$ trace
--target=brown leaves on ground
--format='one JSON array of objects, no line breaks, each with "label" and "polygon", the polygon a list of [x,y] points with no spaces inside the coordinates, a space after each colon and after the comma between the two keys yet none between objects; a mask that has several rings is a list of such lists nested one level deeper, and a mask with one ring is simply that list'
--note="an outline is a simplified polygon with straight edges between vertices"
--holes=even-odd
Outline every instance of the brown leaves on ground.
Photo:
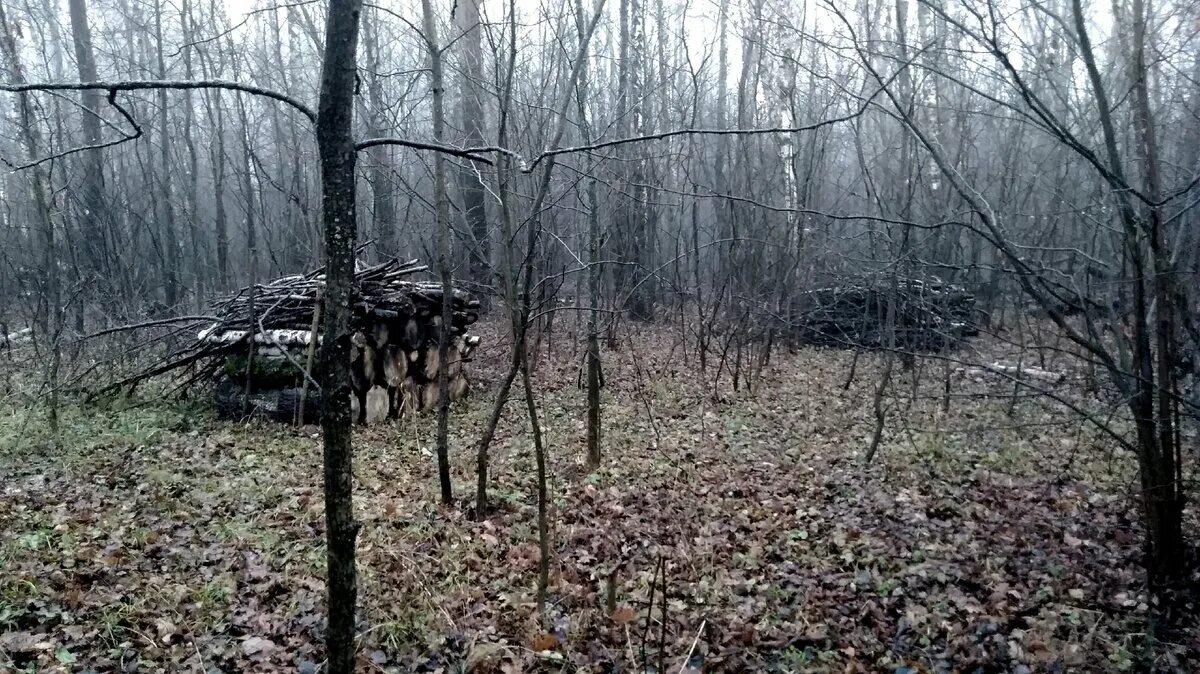
[{"label": "brown leaves on ground", "polygon": [[[538,364],[539,403],[551,460],[552,560],[547,615],[535,615],[537,546],[532,456],[521,407],[509,408],[492,451],[491,517],[482,522],[437,504],[431,417],[357,432],[356,511],[359,518],[361,671],[640,671],[648,664],[667,671],[788,672],[1123,671],[1133,666],[1147,614],[1131,459],[1048,403],[1021,401],[1010,418],[1007,398],[955,398],[948,416],[939,411],[941,364],[922,364],[919,399],[909,407],[910,373],[901,374],[877,464],[864,471],[859,460],[871,433],[874,356],[863,355],[855,382],[842,391],[851,355],[830,350],[776,351],[753,392],[733,392],[726,378],[716,390],[667,334],[648,332],[606,355],[604,463],[593,476],[583,472],[585,398],[575,385],[579,355],[564,350]],[[312,429],[204,423],[200,430],[165,433],[154,442],[108,444],[38,456],[8,454],[1,460],[0,671],[316,671],[322,661],[324,549],[319,440]],[[473,488],[474,443],[492,400],[480,393],[457,408],[452,424],[456,488],[464,498]],[[1199,647],[1194,633],[1162,647],[1159,666],[1187,670]],[[502,352],[476,359],[480,391],[498,376]],[[954,380],[955,394],[986,393],[987,382]],[[617,583],[610,610],[609,578]]]}]

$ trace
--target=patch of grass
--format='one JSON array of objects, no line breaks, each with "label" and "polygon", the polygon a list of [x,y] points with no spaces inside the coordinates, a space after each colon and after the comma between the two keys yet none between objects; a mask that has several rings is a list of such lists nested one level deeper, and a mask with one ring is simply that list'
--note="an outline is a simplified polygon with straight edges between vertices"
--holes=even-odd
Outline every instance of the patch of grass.
[{"label": "patch of grass", "polygon": [[42,591],[35,581],[28,578],[18,577],[11,577],[0,580],[0,630],[14,628],[28,612],[26,608],[29,601],[40,596]]},{"label": "patch of grass", "polygon": [[215,521],[213,530],[218,540],[241,547],[251,549],[263,556],[264,560],[273,559],[279,547],[282,540],[278,531],[270,527],[265,527],[259,522],[238,517],[225,520]]},{"label": "patch of grass", "polygon": [[99,631],[99,637],[106,647],[112,649],[119,648],[129,627],[132,620],[138,611],[132,600],[126,599],[121,601],[105,605],[101,609],[97,620]]},{"label": "patch of grass", "polygon": [[150,445],[160,440],[169,432],[185,432],[193,428],[197,421],[208,418],[209,412],[196,404],[160,399],[147,401],[125,400],[96,405],[65,404],[59,409],[58,436],[52,434],[44,407],[39,405],[0,410],[0,454],[16,454],[56,446],[66,454],[80,453],[84,454],[110,447]]},{"label": "patch of grass", "polygon": [[393,653],[406,653],[423,650],[430,635],[434,634],[438,631],[433,628],[436,620],[424,607],[423,602],[415,601],[393,603],[374,617],[372,631],[373,640],[380,647]]},{"label": "patch of grass", "polygon": [[191,598],[198,606],[199,610],[206,611],[226,607],[232,594],[231,581],[228,577],[222,577],[207,582],[201,587],[191,592]]}]

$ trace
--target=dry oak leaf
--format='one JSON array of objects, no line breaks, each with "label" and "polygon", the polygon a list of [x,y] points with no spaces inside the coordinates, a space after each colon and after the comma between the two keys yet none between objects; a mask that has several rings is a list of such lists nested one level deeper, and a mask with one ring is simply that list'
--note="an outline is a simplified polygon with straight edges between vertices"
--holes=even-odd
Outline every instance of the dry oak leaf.
[{"label": "dry oak leaf", "polygon": [[559,645],[559,640],[554,634],[548,633],[543,633],[534,637],[532,641],[532,649],[538,652],[551,650]]}]

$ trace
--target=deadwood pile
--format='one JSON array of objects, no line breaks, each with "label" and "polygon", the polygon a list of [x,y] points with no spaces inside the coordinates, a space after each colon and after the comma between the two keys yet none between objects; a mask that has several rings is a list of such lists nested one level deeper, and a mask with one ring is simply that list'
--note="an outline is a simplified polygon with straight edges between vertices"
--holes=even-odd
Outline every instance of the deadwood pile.
[{"label": "deadwood pile", "polygon": [[[235,418],[256,415],[292,422],[313,421],[320,415],[319,362],[316,352],[322,338],[324,271],[320,269],[304,275],[289,276],[243,288],[213,307],[218,320],[199,333],[195,342],[176,355],[172,363],[204,361],[200,376],[214,380],[218,410],[222,416]],[[400,416],[406,411],[423,411],[436,406],[443,291],[440,284],[406,280],[410,276],[428,269],[423,264],[393,260],[357,269],[352,289],[351,346],[352,413],[359,423],[373,423]],[[480,304],[470,293],[454,288],[447,354],[447,373],[451,400],[466,396],[470,386],[465,367],[480,338],[466,334],[468,327],[477,320]]]},{"label": "deadwood pile", "polygon": [[[793,299],[781,322],[784,335],[799,343],[831,347],[876,349],[889,347],[892,320],[895,326],[894,348],[907,351],[938,351],[951,347],[967,337],[978,334],[978,320],[975,296],[964,288],[935,279],[897,278],[881,275],[843,279],[803,293]],[[895,317],[889,320],[889,306]]]}]

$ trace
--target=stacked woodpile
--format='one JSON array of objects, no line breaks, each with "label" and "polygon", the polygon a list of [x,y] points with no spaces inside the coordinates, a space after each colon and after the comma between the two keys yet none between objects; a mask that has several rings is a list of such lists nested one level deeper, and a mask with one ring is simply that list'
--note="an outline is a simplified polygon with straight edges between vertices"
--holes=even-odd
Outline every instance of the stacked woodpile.
[{"label": "stacked woodpile", "polygon": [[784,321],[783,331],[795,341],[814,345],[874,349],[888,347],[890,333],[888,316],[889,306],[894,303],[895,348],[908,351],[937,351],[950,347],[966,337],[979,334],[975,296],[963,288],[934,279],[896,278],[886,275],[849,277],[803,293],[792,301]]},{"label": "stacked woodpile", "polygon": [[[209,354],[221,356],[217,394],[218,409],[225,416],[238,417],[253,413],[285,421],[312,420],[319,414],[319,362],[314,353],[321,340],[323,272],[319,270],[300,276],[291,276],[242,289],[215,307],[219,320],[198,335],[198,341]],[[373,423],[400,416],[406,411],[424,411],[436,406],[438,391],[439,339],[442,333],[442,289],[440,284],[409,281],[405,278],[426,269],[422,264],[393,260],[357,270],[352,290],[351,348],[352,408],[359,423]],[[454,289],[446,366],[451,399],[466,396],[470,387],[465,367],[480,339],[467,334],[467,328],[478,319],[479,302],[467,292]]]}]

